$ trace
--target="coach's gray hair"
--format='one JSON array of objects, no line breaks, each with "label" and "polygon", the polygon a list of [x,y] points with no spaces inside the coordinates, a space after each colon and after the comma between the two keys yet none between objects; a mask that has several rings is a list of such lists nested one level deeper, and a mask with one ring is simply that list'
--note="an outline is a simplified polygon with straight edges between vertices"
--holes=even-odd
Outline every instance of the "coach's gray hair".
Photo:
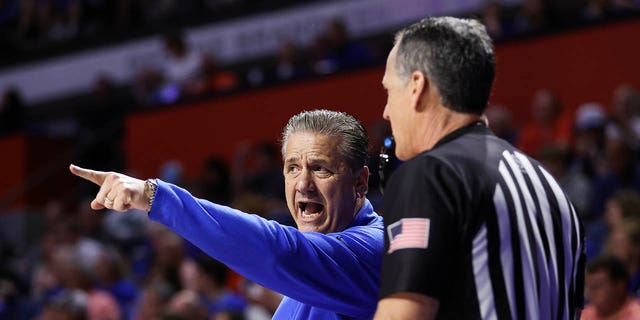
[{"label": "coach's gray hair", "polygon": [[364,127],[357,119],[350,115],[343,112],[339,112],[321,109],[321,110],[304,111],[290,118],[282,133],[282,155],[284,156],[288,139],[292,133],[308,132],[316,134],[320,134],[340,139],[338,150],[340,158],[345,160],[351,170],[356,171],[366,165],[368,156],[368,147],[369,145],[368,136]]},{"label": "coach's gray hair", "polygon": [[396,34],[395,43],[398,48],[396,60],[396,71],[406,84],[414,71],[422,71],[437,87],[444,105],[449,108],[459,112],[481,114],[487,106],[495,73],[495,58],[491,40],[484,26],[476,20],[447,17],[428,17],[401,30]]}]

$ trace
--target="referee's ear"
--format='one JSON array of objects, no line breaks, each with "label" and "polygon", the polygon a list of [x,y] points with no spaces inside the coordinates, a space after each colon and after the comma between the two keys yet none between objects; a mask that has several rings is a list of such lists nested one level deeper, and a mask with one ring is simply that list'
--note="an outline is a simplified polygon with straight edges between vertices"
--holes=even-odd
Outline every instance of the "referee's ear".
[{"label": "referee's ear", "polygon": [[430,81],[422,71],[414,71],[411,76],[408,86],[411,87],[407,89],[410,91],[411,97],[412,102],[417,111],[421,111],[423,107],[425,101],[422,99],[425,99],[424,94],[428,92],[432,87]]}]

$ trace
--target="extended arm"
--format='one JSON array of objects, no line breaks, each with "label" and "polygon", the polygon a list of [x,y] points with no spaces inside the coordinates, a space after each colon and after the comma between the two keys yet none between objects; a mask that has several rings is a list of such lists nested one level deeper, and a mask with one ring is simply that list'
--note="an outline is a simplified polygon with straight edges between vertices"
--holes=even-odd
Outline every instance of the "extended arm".
[{"label": "extended arm", "polygon": [[333,310],[346,315],[361,315],[375,308],[380,254],[381,249],[374,246],[382,240],[382,228],[373,232],[365,230],[356,235],[343,233],[330,235],[309,232],[303,233],[292,227],[283,226],[277,223],[224,206],[194,198],[186,190],[158,180],[158,187],[150,218],[164,224],[209,254],[250,279],[301,302]]},{"label": "extended arm", "polygon": [[[224,206],[195,198],[182,188],[157,180],[158,186],[149,218],[162,223],[209,254],[245,276],[265,286],[306,304],[334,310],[338,313],[358,317],[370,315],[376,304],[382,246],[382,223],[373,227],[359,228],[335,234],[303,233],[296,229]],[[89,170],[71,166],[72,173],[98,184],[101,188],[92,203],[92,208],[101,209],[106,205],[116,210],[122,211],[132,208],[149,210],[148,198],[144,194],[144,181],[120,174]]]}]

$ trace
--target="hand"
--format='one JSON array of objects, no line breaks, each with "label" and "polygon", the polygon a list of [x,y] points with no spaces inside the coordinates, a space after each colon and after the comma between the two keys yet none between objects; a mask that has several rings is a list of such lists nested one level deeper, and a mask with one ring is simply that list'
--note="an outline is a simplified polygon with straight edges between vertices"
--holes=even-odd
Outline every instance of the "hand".
[{"label": "hand", "polygon": [[131,209],[149,210],[149,200],[144,191],[145,181],[118,173],[112,172],[105,172],[86,169],[74,165],[70,165],[69,170],[75,175],[99,185],[100,189],[95,198],[91,203],[91,208],[95,210],[106,208],[118,211],[125,211]]}]

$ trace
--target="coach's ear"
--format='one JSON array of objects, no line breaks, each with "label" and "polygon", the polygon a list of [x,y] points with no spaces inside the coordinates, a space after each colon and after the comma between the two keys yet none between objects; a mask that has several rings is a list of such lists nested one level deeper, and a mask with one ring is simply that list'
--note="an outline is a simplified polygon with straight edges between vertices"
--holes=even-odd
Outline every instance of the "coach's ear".
[{"label": "coach's ear", "polygon": [[364,165],[360,171],[356,173],[356,179],[355,188],[357,198],[361,198],[365,196],[368,190],[368,183],[370,172],[368,167]]},{"label": "coach's ear", "polygon": [[430,81],[422,71],[414,71],[411,76],[409,86],[409,91],[410,89],[412,103],[416,111],[420,111],[424,108],[425,100],[425,93],[428,93],[430,85]]}]

